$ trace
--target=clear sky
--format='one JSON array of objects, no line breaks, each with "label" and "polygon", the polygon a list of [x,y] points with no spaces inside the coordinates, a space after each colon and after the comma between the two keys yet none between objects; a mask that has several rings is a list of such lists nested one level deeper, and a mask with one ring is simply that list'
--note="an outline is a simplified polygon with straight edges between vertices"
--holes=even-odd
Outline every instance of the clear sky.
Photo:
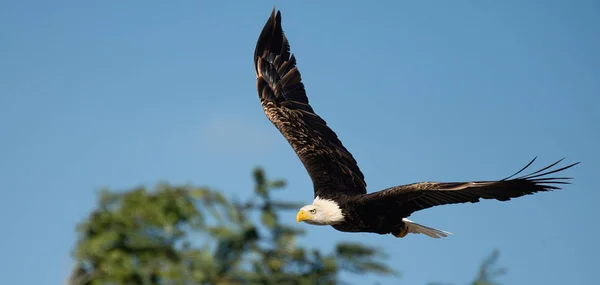
[{"label": "clear sky", "polygon": [[[508,267],[508,275],[499,279],[506,284],[591,284],[597,281],[600,230],[598,226],[600,191],[595,182],[600,164],[600,1],[390,1],[386,2],[312,1],[27,1],[5,0],[0,2],[0,219],[0,284],[58,284],[66,278],[72,265],[70,254],[76,240],[75,227],[95,206],[95,191],[104,186],[122,189],[165,181],[213,186],[233,197],[247,197],[252,191],[251,168],[262,165],[270,177],[287,179],[289,187],[277,194],[278,198],[310,203],[313,196],[310,179],[292,149],[264,115],[257,98],[252,57],[256,40],[275,3],[282,12],[284,28],[296,56],[312,106],[330,125],[358,161],[371,191],[423,180],[451,181],[493,179],[507,176],[538,155],[537,168],[566,156],[568,162],[583,161],[579,166],[564,173],[576,178],[564,191],[527,196],[504,204],[496,201],[432,208],[410,216],[417,222],[455,233],[442,241],[415,234],[402,239],[379,235],[338,233],[333,228],[298,225],[308,230],[301,245],[329,250],[337,241],[360,241],[383,248],[389,255],[388,264],[402,272],[402,278],[369,278],[345,274],[341,277],[361,284],[378,280],[383,284],[424,284],[430,280],[464,284],[472,279],[481,260],[494,249],[501,250],[500,265]],[[283,216],[294,224],[294,212]]]}]

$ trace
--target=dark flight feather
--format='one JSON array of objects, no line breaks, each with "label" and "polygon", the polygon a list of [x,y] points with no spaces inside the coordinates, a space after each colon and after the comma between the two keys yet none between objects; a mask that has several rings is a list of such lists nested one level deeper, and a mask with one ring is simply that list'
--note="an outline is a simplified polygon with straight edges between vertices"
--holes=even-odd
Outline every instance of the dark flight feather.
[{"label": "dark flight feather", "polygon": [[483,199],[493,199],[505,201],[533,193],[560,189],[561,185],[568,184],[569,177],[556,177],[551,175],[575,166],[578,162],[562,167],[557,166],[563,159],[534,172],[516,177],[532,165],[535,158],[524,167],[512,175],[496,181],[446,182],[423,182],[393,187],[377,192],[367,194],[364,177],[353,157],[323,119],[315,113],[309,102],[294,55],[290,53],[290,46],[281,26],[281,14],[274,9],[260,34],[254,53],[254,63],[257,80],[257,90],[264,113],[288,141],[304,165],[313,182],[314,195],[321,197],[312,204],[324,209],[329,216],[316,224],[329,224],[338,230],[346,232],[369,232],[381,234],[392,234],[397,237],[402,237],[407,233],[423,233],[432,237],[446,236],[447,232],[423,226],[406,219],[414,212],[440,205],[472,202],[476,203]]},{"label": "dark flight feather", "polygon": [[528,168],[535,160],[535,158],[518,172],[501,180],[495,181],[449,182],[423,182],[393,187],[377,192],[361,196],[365,203],[371,202],[377,205],[384,205],[402,210],[401,215],[408,216],[413,212],[440,205],[471,202],[475,203],[483,199],[495,199],[501,201],[507,201],[511,199],[534,193],[562,189],[558,186],[565,184],[571,184],[567,181],[571,177],[549,177],[547,176],[567,169],[579,164],[579,162],[555,169],[551,169],[563,160],[562,159],[537,171],[516,178],[512,178]]},{"label": "dark flight feather", "polygon": [[340,195],[366,194],[366,183],[356,161],[323,119],[316,114],[310,105],[297,67],[294,55],[290,54],[289,43],[282,30],[280,12],[275,13],[275,8],[259,36],[255,51],[254,62],[257,79],[257,90],[264,111],[266,115],[288,141],[303,163],[313,182],[316,196],[323,198],[334,198]]}]

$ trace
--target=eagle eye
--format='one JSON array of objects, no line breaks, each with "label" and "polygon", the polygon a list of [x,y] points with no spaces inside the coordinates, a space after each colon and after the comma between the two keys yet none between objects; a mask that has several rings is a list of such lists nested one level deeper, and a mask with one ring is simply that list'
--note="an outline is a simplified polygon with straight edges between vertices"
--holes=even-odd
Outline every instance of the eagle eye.
[{"label": "eagle eye", "polygon": [[312,209],[309,211],[311,214],[315,214],[316,213],[316,209]]}]

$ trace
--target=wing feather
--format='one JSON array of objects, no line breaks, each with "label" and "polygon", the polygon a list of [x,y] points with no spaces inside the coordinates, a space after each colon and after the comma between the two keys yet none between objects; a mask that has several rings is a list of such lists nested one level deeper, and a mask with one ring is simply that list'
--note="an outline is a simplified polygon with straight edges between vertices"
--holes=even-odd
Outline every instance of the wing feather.
[{"label": "wing feather", "polygon": [[501,201],[507,201],[511,199],[534,193],[561,189],[560,185],[569,184],[570,177],[546,177],[570,168],[580,163],[578,162],[562,167],[553,169],[562,159],[537,171],[516,178],[512,178],[532,165],[535,158],[518,172],[501,180],[493,181],[449,182],[422,182],[390,188],[363,196],[366,201],[375,201],[379,205],[386,203],[391,206],[400,208],[403,215],[408,216],[413,212],[440,205],[460,203],[475,203],[483,199],[495,199]]},{"label": "wing feather", "polygon": [[299,70],[296,66],[296,59],[290,52],[289,43],[281,28],[281,16],[279,10],[275,15],[275,8],[260,35],[256,46],[254,60],[257,79],[257,88],[259,97],[263,110],[268,118],[288,141],[304,165],[313,182],[315,190],[315,195],[323,198],[332,197],[342,194],[366,194],[366,187],[364,177],[351,153],[344,147],[334,131],[329,128],[324,120],[316,114],[309,104]]}]

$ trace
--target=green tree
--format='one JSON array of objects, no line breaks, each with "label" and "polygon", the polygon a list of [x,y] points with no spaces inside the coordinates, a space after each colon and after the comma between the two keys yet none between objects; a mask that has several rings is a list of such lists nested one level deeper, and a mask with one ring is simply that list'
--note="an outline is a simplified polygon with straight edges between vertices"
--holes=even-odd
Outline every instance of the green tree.
[{"label": "green tree", "polygon": [[[290,210],[296,211],[301,205],[295,203],[273,200],[271,191],[284,188],[285,184],[282,180],[269,181],[261,169],[254,169],[255,184],[254,196],[246,202],[227,200],[221,193],[205,188],[159,184],[151,190],[141,187],[125,191],[111,191],[107,189],[100,191],[97,208],[77,228],[79,238],[73,254],[76,261],[76,266],[69,281],[69,285],[104,285],[139,284],[160,285],[181,284],[185,285],[216,284],[341,284],[337,274],[343,271],[361,274],[394,275],[398,273],[381,262],[387,257],[376,248],[354,243],[338,243],[333,251],[328,253],[299,246],[295,241],[304,231],[280,223],[278,212]],[[482,265],[473,285],[499,285],[491,280],[496,276],[504,274],[504,269],[492,269],[498,257],[496,250]]]},{"label": "green tree", "polygon": [[495,282],[496,277],[506,274],[506,268],[496,268],[496,264],[499,257],[499,253],[496,249],[492,254],[485,259],[480,267],[480,269],[476,278],[471,285],[501,285]]},{"label": "green tree", "polygon": [[328,253],[299,246],[295,241],[303,232],[299,229],[281,224],[278,215],[279,211],[296,210],[301,206],[295,203],[274,200],[271,196],[271,191],[284,188],[285,184],[282,180],[269,181],[261,169],[256,169],[254,173],[255,187],[255,197],[247,201],[239,202],[228,200],[221,193],[205,188],[160,184],[150,191],[142,187],[123,192],[100,190],[98,206],[83,223],[77,226],[79,237],[74,253],[77,265],[70,279],[71,285],[130,284],[150,284],[154,285],[181,284],[339,284],[338,273],[342,271],[366,274],[393,275],[397,273],[382,262],[386,256],[376,248],[354,243],[338,243],[333,251]]},{"label": "green tree", "polygon": [[[506,274],[506,268],[497,268],[496,264],[499,257],[499,250],[494,250],[482,263],[480,267],[479,271],[474,281],[473,281],[468,285],[500,285],[500,284],[493,280],[505,274]],[[430,283],[430,285],[445,285],[445,283]]]}]

